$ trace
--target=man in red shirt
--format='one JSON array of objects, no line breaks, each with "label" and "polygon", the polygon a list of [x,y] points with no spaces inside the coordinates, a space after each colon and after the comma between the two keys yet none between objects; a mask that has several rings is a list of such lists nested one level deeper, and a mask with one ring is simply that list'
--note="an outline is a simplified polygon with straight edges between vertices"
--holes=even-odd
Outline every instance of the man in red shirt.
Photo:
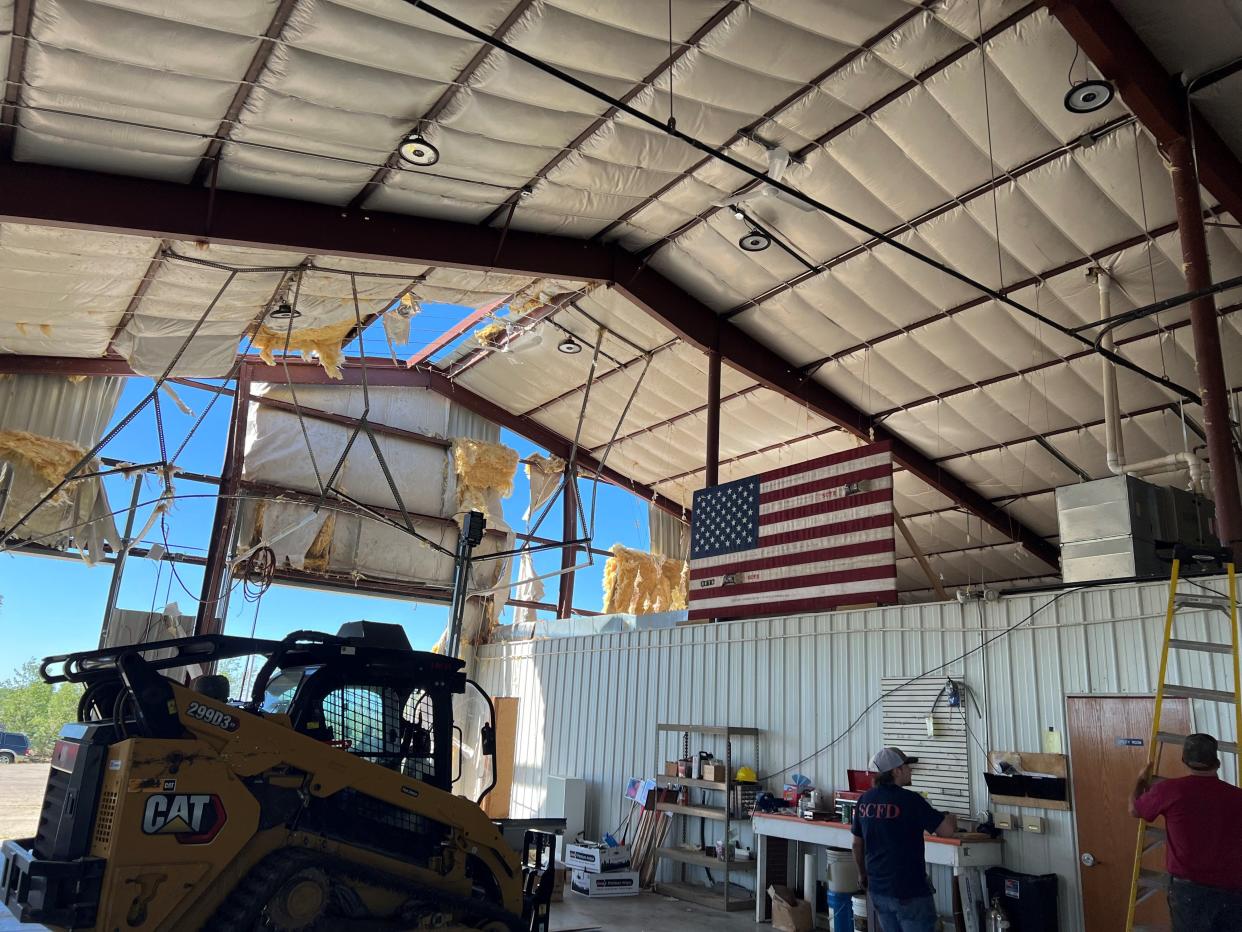
[{"label": "man in red shirt", "polygon": [[1150,823],[1163,815],[1166,833],[1167,869],[1170,876],[1169,901],[1173,932],[1242,932],[1242,790],[1219,779],[1218,742],[1211,735],[1199,733],[1187,736],[1181,758],[1191,772],[1189,776],[1152,783],[1151,768],[1144,768],[1131,796],[1129,813]]}]

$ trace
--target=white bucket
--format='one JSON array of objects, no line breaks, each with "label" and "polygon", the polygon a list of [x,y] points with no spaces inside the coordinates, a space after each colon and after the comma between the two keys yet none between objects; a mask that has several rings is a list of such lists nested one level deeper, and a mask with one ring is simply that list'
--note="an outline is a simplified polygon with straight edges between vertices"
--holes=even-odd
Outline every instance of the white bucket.
[{"label": "white bucket", "polygon": [[852,898],[851,903],[853,916],[854,928],[858,932],[864,932],[869,928],[868,921],[868,905],[867,898],[865,893],[858,893]]},{"label": "white bucket", "polygon": [[861,889],[858,869],[852,853],[843,849],[827,848],[825,854],[827,879],[829,891],[837,893],[855,893]]}]

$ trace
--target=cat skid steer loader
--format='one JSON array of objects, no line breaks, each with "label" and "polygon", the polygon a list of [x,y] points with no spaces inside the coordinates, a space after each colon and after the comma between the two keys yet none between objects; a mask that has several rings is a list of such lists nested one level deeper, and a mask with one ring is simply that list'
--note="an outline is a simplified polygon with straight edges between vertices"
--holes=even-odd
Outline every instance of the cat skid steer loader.
[{"label": "cat skid steer loader", "polygon": [[[552,885],[551,835],[528,832],[522,857],[509,846],[475,800],[452,794],[463,735],[454,722],[454,700],[472,689],[491,701],[465,674],[461,660],[412,650],[400,626],[358,622],[345,625],[337,635],[297,631],[279,642],[209,635],[48,658],[41,671],[48,682],[77,682],[86,686],[76,722],[59,734],[36,837],[4,842],[0,895],[18,919],[66,929],[127,930],[430,930],[546,932]],[[248,703],[231,705],[224,677],[201,677],[191,689],[161,674],[161,670],[249,655],[264,656]],[[482,752],[494,771],[494,739],[490,720],[482,727]],[[144,654],[170,650],[171,656],[144,660]]]}]

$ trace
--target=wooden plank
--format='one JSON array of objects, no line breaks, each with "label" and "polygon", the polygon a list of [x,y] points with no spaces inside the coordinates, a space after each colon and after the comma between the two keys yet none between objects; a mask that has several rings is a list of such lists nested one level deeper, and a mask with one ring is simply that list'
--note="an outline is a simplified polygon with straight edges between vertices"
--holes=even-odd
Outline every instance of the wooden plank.
[{"label": "wooden plank", "polygon": [[726,810],[722,808],[717,808],[702,806],[684,805],[672,803],[658,803],[656,807],[657,811],[673,813],[683,815],[722,821],[726,819]]},{"label": "wooden plank", "polygon": [[517,697],[492,697],[495,713],[496,761],[496,784],[492,791],[483,801],[482,808],[490,819],[501,819],[510,817],[510,811],[514,770],[517,723],[519,701]]},{"label": "wooden plank", "polygon": [[731,871],[750,872],[755,870],[756,864],[754,860],[741,861],[733,860],[726,863],[714,855],[708,855],[700,851],[671,847],[659,849],[659,855],[663,858],[716,870],[727,869]]}]

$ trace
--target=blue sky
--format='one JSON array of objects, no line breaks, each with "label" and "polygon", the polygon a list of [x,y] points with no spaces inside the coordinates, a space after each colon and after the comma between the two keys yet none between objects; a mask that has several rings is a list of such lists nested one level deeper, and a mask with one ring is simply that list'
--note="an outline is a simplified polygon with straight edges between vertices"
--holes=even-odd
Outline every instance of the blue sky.
[{"label": "blue sky", "polygon": [[[6,553],[0,554],[0,679],[26,659],[96,647],[112,569],[108,564],[89,568],[82,562]],[[226,625],[227,633],[274,638],[298,627],[334,631],[343,621],[362,619],[402,623],[416,648],[429,649],[443,630],[446,608],[437,605],[273,586],[256,607],[234,593]],[[122,608],[146,611],[175,600],[184,615],[194,613],[203,575],[198,567],[179,565],[175,576],[168,564],[134,557],[126,563],[118,604]],[[180,499],[167,519],[170,549],[193,554],[205,553],[215,507],[214,486],[179,479],[175,486]],[[594,545],[604,550],[616,543],[647,548],[647,505],[637,497],[601,483]],[[176,463],[187,471],[218,475],[221,468],[231,405],[229,397],[218,399]],[[138,464],[161,459],[152,406],[148,406],[100,454]],[[399,359],[408,356],[464,316],[462,307],[428,304],[413,321],[410,345],[395,348]],[[595,565],[577,573],[575,606],[597,610],[601,607],[604,557],[595,557]],[[162,411],[169,456],[180,445],[194,421],[164,397]],[[521,531],[529,493],[523,470],[519,467],[514,494],[503,503],[507,522]],[[151,379],[128,378],[113,421],[118,421],[151,390]],[[127,508],[133,484],[119,476],[105,479],[112,510]],[[211,401],[214,393],[178,386],[175,391],[198,416]],[[382,329],[377,323],[366,335],[366,352],[371,355],[389,355]],[[562,520],[558,499],[540,528],[540,536],[559,537]],[[559,549],[536,554],[536,569],[543,574],[560,567]],[[524,456],[542,449],[507,430],[501,439]],[[148,478],[140,501],[154,500],[160,492],[154,480]],[[143,538],[146,544],[163,541],[159,523]],[[544,601],[556,602],[556,579],[549,579]],[[589,504],[591,482],[580,482],[583,498]],[[135,529],[141,528],[149,509],[140,509]],[[122,530],[123,513],[115,519]],[[358,353],[357,340],[348,351]]]}]

